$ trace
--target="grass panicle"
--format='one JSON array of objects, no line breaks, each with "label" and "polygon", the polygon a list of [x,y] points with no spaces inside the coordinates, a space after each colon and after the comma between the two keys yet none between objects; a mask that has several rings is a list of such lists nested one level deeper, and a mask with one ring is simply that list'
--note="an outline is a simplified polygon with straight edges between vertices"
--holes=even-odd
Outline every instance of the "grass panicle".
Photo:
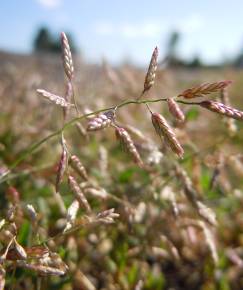
[{"label": "grass panicle", "polygon": [[129,153],[133,160],[138,166],[143,167],[143,162],[138,151],[137,150],[129,134],[124,128],[120,127],[115,127],[115,131],[117,139],[119,140],[121,145],[123,149],[124,150]]}]

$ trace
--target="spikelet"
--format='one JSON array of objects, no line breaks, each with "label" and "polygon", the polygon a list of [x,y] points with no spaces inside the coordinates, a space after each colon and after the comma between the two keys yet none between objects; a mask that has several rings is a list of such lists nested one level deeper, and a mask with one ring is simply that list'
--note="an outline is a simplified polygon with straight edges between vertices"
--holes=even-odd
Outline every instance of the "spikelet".
[{"label": "spikelet", "polygon": [[176,200],[176,196],[172,188],[173,187],[168,186],[164,186],[166,187],[163,187],[160,193],[160,195],[163,199],[167,200],[171,203],[173,214],[176,217],[180,216],[179,215],[179,208]]},{"label": "spikelet", "polygon": [[229,164],[237,175],[238,176],[242,178],[243,178],[243,162],[241,160],[241,156],[239,155],[232,155],[228,157],[228,162]]},{"label": "spikelet", "polygon": [[205,100],[207,101],[200,102],[199,105],[209,110],[225,116],[238,120],[242,121],[243,119],[243,112],[229,106],[227,106],[222,103],[210,100]]},{"label": "spikelet", "polygon": [[201,97],[208,94],[218,91],[226,87],[233,82],[228,80],[223,80],[225,81],[221,81],[212,83],[205,83],[198,86],[193,87],[184,91],[180,94],[179,93],[178,97],[183,97],[188,99],[197,97]]},{"label": "spikelet", "polygon": [[37,215],[36,211],[33,206],[34,205],[28,204],[26,206],[26,211],[31,220],[31,223],[35,223],[37,220]]},{"label": "spikelet", "polygon": [[143,280],[140,279],[136,284],[134,290],[142,290],[144,286],[144,284]]},{"label": "spikelet", "polygon": [[5,271],[3,267],[2,266],[1,264],[0,266],[0,290],[4,290],[5,286]]},{"label": "spikelet", "polygon": [[60,160],[58,166],[55,188],[56,192],[59,192],[59,188],[61,183],[63,179],[66,168],[67,162],[67,152],[65,148],[64,144],[62,144],[62,152]]},{"label": "spikelet", "polygon": [[88,178],[87,172],[85,168],[78,157],[76,155],[72,155],[71,158],[71,165],[76,172],[85,180],[86,180],[87,182]]},{"label": "spikelet", "polygon": [[178,155],[178,157],[182,158],[184,153],[184,151],[176,137],[172,129],[167,122],[165,118],[161,115],[160,114],[151,112],[151,117],[152,123],[154,127],[156,132],[161,138],[164,137],[164,139],[167,144],[172,150],[174,153]]},{"label": "spikelet", "polygon": [[206,221],[210,224],[214,226],[218,225],[217,224],[216,216],[212,209],[206,206],[206,205],[199,201],[196,202],[198,210],[198,214]]},{"label": "spikelet", "polygon": [[138,129],[128,124],[124,125],[123,124],[123,128],[133,135],[139,139],[144,142],[148,142],[148,138]]},{"label": "spikelet", "polygon": [[[14,238],[16,237],[12,237],[6,248],[7,249],[2,249],[0,259],[0,264],[1,266],[2,262],[6,260],[9,252],[9,250],[14,241]],[[2,252],[3,250],[3,254]]]},{"label": "spikelet", "polygon": [[197,193],[193,187],[192,182],[190,178],[187,173],[181,166],[177,165],[175,168],[175,172],[177,176],[180,180],[183,185],[184,189],[184,192],[187,198],[193,206],[197,209],[198,209],[197,205],[197,201],[198,197],[197,198]]},{"label": "spikelet", "polygon": [[114,110],[113,110],[100,114],[89,121],[87,127],[87,131],[95,131],[103,129],[110,126],[111,125],[113,120],[114,120]]},{"label": "spikelet", "polygon": [[60,210],[60,211],[62,214],[63,215],[67,214],[66,213],[66,207],[63,199],[59,192],[58,192],[54,190],[51,192],[53,193],[53,197]]},{"label": "spikelet", "polygon": [[17,265],[26,269],[32,270],[36,272],[41,275],[46,276],[61,276],[65,274],[66,272],[65,270],[57,268],[47,266],[39,264],[31,264],[24,261],[17,261]]},{"label": "spikelet", "polygon": [[17,242],[16,238],[14,238],[14,248],[16,252],[17,256],[16,260],[21,260],[19,259],[23,260],[27,259],[27,254],[24,248]]},{"label": "spikelet", "polygon": [[203,221],[199,221],[199,224],[203,230],[204,236],[205,236],[205,240],[211,253],[212,257],[213,260],[215,264],[217,264],[219,259],[216,246],[213,235],[209,228]]},{"label": "spikelet", "polygon": [[85,189],[85,194],[90,194],[90,195],[95,197],[96,198],[107,199],[109,195],[108,194],[105,189],[101,188],[89,188]]},{"label": "spikelet", "polygon": [[106,148],[102,145],[100,145],[99,148],[99,169],[101,174],[105,179],[108,175],[108,152]]},{"label": "spikelet", "polygon": [[160,237],[162,242],[166,245],[170,253],[170,254],[175,261],[177,261],[181,260],[180,255],[178,250],[171,240],[165,235],[161,235],[161,237]]},{"label": "spikelet", "polygon": [[[227,127],[228,132],[231,137],[235,136],[235,133],[236,135],[238,129],[236,123],[234,119],[225,117],[227,118],[224,118],[224,121]],[[221,98],[222,103],[228,106],[230,106],[230,103],[228,95],[228,92],[225,87],[224,89],[221,90],[220,98]]]},{"label": "spikelet", "polygon": [[1,230],[4,226],[5,226],[6,222],[5,218],[4,220],[3,218],[0,222],[0,232]]},{"label": "spikelet", "polygon": [[68,40],[66,35],[63,31],[61,34],[62,53],[63,61],[63,65],[65,73],[68,79],[71,81],[73,77],[74,71],[73,63],[72,58],[72,56]]},{"label": "spikelet", "polygon": [[155,48],[152,55],[150,62],[145,79],[144,84],[144,89],[142,93],[143,94],[151,88],[154,84],[158,63],[157,64],[158,58],[158,49],[156,46]]},{"label": "spikelet", "polygon": [[114,218],[118,218],[119,216],[119,214],[114,212],[114,208],[112,208],[107,210],[106,210],[100,213],[96,216],[97,220],[106,224],[114,223]]},{"label": "spikelet", "polygon": [[180,122],[184,122],[185,121],[185,117],[183,112],[179,106],[174,99],[170,98],[166,100],[168,101],[167,102],[169,110],[173,117]]},{"label": "spikelet", "polygon": [[143,162],[132,140],[129,134],[125,129],[120,127],[116,127],[115,130],[116,136],[118,140],[119,140],[122,147],[122,148],[130,154],[133,160],[138,166],[143,167]]},{"label": "spikelet", "polygon": [[74,200],[67,210],[67,215],[66,217],[67,221],[66,226],[63,232],[65,232],[69,230],[72,226],[76,218],[78,211],[79,207],[79,203],[78,200]]},{"label": "spikelet", "polygon": [[90,213],[91,211],[90,205],[89,204],[80,187],[77,182],[73,176],[69,176],[68,179],[71,190],[75,193],[76,197],[80,204],[86,211]]},{"label": "spikelet", "polygon": [[58,105],[65,108],[73,106],[71,103],[67,102],[64,98],[57,95],[51,93],[42,89],[38,89],[37,92],[40,95],[46,98],[57,105]]}]

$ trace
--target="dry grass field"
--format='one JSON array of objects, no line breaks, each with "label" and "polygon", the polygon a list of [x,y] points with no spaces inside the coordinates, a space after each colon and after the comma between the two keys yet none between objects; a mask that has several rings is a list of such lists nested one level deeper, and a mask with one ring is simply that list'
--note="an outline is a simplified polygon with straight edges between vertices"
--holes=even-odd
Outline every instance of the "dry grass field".
[{"label": "dry grass field", "polygon": [[[207,100],[223,103],[239,110],[243,110],[243,71],[227,67],[219,69],[202,69],[168,68],[158,65],[154,84],[138,99],[144,88],[146,69],[139,69],[127,64],[114,68],[105,61],[100,65],[87,64],[77,56],[73,57],[74,73],[70,75],[70,56],[66,52],[66,75],[64,71],[61,55],[45,55],[23,56],[1,53],[0,58],[0,192],[0,238],[1,248],[0,289],[24,289],[137,290],[144,289],[158,290],[167,289],[184,290],[243,289],[243,130],[242,115],[236,120],[209,110],[197,104],[183,104],[187,102],[198,103]],[[188,89],[206,83],[217,83],[224,80],[232,80],[231,84],[199,97],[186,98],[178,95]],[[185,117],[184,122],[180,122],[170,113],[166,99],[175,97]],[[43,97],[43,92],[38,94],[36,89],[43,89],[65,99],[62,107]],[[167,124],[161,123],[154,117],[153,124],[146,102],[152,112],[163,115]],[[77,105],[75,109],[72,88]],[[57,104],[62,99],[53,98]],[[108,116],[103,113],[112,109]],[[96,130],[85,130],[94,126]]]}]

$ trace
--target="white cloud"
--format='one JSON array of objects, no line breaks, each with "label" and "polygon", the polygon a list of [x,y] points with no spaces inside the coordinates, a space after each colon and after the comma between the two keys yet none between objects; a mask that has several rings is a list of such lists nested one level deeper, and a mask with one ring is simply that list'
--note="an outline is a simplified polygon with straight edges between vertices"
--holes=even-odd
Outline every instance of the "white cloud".
[{"label": "white cloud", "polygon": [[61,0],[37,0],[38,4],[39,3],[46,8],[50,9],[58,7],[61,3]]},{"label": "white cloud", "polygon": [[116,24],[105,22],[97,23],[94,28],[96,34],[104,36],[111,36],[118,35],[125,38],[131,38],[129,39],[140,38],[155,38],[161,34],[164,30],[162,25],[160,23],[151,21],[145,21],[147,22],[139,23],[124,23]]}]

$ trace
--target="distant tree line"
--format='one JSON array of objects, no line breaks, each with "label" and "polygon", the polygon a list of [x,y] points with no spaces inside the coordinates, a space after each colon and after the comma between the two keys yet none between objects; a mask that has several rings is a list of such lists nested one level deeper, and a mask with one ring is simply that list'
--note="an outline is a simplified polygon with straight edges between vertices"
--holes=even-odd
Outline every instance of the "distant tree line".
[{"label": "distant tree line", "polygon": [[[166,52],[164,60],[161,62],[166,62],[168,66],[173,67],[179,67],[198,68],[207,66],[202,62],[199,56],[195,56],[190,60],[186,60],[180,56],[180,44],[182,36],[178,31],[173,31],[169,34],[166,46]],[[54,53],[61,53],[60,35],[54,35],[50,32],[48,28],[42,26],[37,32],[33,44],[33,48],[35,52],[39,53],[43,52]],[[231,61],[223,61],[211,67],[218,67],[222,66],[226,64],[241,68],[243,67],[243,49],[241,49],[240,53],[231,59]],[[71,49],[73,53],[77,52],[77,48],[74,41],[73,37],[70,33],[66,33],[68,38]]]},{"label": "distant tree line", "polygon": [[212,65],[205,65],[199,56],[194,56],[191,60],[187,60],[181,57],[180,54],[180,43],[182,35],[179,32],[175,31],[171,32],[168,38],[167,45],[165,61],[166,61],[168,66],[173,67],[186,67],[190,68],[211,67],[221,67],[225,65],[232,66],[238,68],[243,68],[243,46],[240,50],[239,53],[234,56],[229,60],[229,59],[222,60],[222,62]]},{"label": "distant tree line", "polygon": [[[37,33],[34,39],[33,46],[34,51],[38,53],[44,52],[55,53],[60,53],[61,51],[60,36],[58,35],[56,36],[51,33],[48,28],[44,27],[41,27],[37,32]],[[66,33],[67,36],[69,41],[69,44],[73,53],[77,52],[77,48],[74,42],[73,38],[70,33]]]}]

